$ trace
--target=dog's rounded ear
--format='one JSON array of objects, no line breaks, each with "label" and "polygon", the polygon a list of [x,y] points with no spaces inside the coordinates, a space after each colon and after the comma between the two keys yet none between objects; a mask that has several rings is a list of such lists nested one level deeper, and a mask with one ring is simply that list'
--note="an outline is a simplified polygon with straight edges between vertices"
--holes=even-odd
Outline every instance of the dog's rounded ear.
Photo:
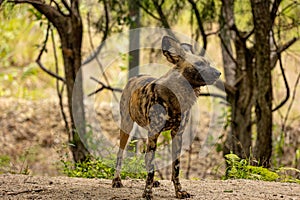
[{"label": "dog's rounded ear", "polygon": [[180,45],[183,50],[190,53],[194,54],[193,47],[191,44],[183,43],[180,44]]},{"label": "dog's rounded ear", "polygon": [[185,53],[181,46],[179,42],[173,38],[172,38],[168,36],[164,36],[162,40],[162,49],[163,53],[166,57],[168,61],[174,64],[178,63],[185,55]]}]

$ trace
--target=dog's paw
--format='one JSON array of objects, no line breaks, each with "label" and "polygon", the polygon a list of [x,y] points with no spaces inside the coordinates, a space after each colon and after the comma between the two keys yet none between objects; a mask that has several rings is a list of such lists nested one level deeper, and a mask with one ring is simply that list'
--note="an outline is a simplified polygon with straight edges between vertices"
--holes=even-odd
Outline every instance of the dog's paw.
[{"label": "dog's paw", "polygon": [[153,196],[152,191],[144,191],[143,196],[142,197],[147,200],[152,200],[153,198]]},{"label": "dog's paw", "polygon": [[154,181],[153,183],[153,187],[159,187],[160,186],[160,182],[158,181]]},{"label": "dog's paw", "polygon": [[184,191],[177,191],[176,193],[176,197],[180,199],[190,198],[191,196],[188,192]]},{"label": "dog's paw", "polygon": [[119,188],[123,187],[123,183],[122,185],[121,180],[120,178],[114,178],[112,182],[112,187],[115,188]]}]

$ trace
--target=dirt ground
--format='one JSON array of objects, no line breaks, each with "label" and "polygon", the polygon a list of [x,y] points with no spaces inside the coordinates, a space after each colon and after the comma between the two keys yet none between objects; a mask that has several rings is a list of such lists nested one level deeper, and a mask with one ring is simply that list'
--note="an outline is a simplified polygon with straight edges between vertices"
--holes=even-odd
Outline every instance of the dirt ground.
[{"label": "dirt ground", "polygon": [[[124,188],[111,188],[111,180],[99,179],[90,179],[59,177],[49,177],[35,176],[17,175],[6,174],[0,176],[0,198],[3,199],[86,199],[121,200],[141,199],[144,185],[144,180],[124,180]],[[204,180],[198,181],[182,180],[183,188],[186,188],[192,196],[191,199],[195,199],[199,200],[206,199],[223,199],[238,199],[249,200],[260,199],[273,200],[277,199],[292,200],[300,199],[300,184],[255,181],[245,180],[228,180],[224,181],[218,180]],[[175,199],[173,187],[171,181],[163,180],[159,188],[154,188],[155,199]]]}]

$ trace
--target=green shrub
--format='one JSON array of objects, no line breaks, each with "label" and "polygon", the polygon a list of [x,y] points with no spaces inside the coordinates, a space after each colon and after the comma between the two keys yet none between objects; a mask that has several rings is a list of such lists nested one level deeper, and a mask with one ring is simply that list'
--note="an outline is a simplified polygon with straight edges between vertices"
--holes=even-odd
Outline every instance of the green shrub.
[{"label": "green shrub", "polygon": [[226,154],[225,157],[228,167],[226,171],[225,179],[247,179],[256,180],[271,181],[292,182],[300,183],[299,179],[288,176],[282,173],[282,171],[289,170],[295,171],[299,173],[300,173],[300,171],[296,169],[292,168],[281,168],[275,172],[263,167],[259,166],[251,166],[247,160],[239,158],[237,155],[233,154]]},{"label": "green shrub", "polygon": [[[115,167],[116,156],[108,159],[100,159],[102,158],[92,159],[92,158],[80,163],[75,163],[68,161],[62,161],[63,165],[63,173],[71,177],[94,178],[100,178],[111,179],[114,177]],[[146,173],[144,164],[144,160],[137,156],[126,158],[123,161],[123,167],[120,175],[123,179],[127,177],[134,178],[139,178],[141,179],[146,177]]]}]

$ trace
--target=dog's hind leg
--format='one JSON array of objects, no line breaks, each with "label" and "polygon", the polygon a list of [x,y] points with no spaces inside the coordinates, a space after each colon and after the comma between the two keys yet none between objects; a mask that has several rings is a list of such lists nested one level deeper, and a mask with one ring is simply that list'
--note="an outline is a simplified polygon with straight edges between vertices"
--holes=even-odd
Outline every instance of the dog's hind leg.
[{"label": "dog's hind leg", "polygon": [[118,188],[123,187],[122,183],[121,182],[120,172],[121,172],[123,156],[126,145],[128,141],[129,135],[133,127],[133,122],[130,117],[128,112],[126,112],[121,118],[120,138],[119,150],[118,150],[115,173],[114,178],[112,182],[112,187],[114,188]]},{"label": "dog's hind leg", "polygon": [[129,136],[130,135],[124,132],[125,131],[120,130],[120,145],[117,156],[116,166],[114,178],[112,183],[112,187],[114,188],[118,188],[123,187],[122,183],[121,182],[120,172],[121,172],[123,156],[124,150],[128,140]]},{"label": "dog's hind leg", "polygon": [[176,197],[180,199],[187,198],[191,197],[190,196],[190,194],[185,191],[183,191],[179,180],[180,164],[180,157],[182,145],[182,134],[181,132],[177,133],[178,132],[173,130],[171,131],[172,139],[172,179],[173,185],[174,183]]},{"label": "dog's hind leg", "polygon": [[153,198],[152,190],[154,179],[154,175],[155,171],[154,164],[155,153],[157,145],[157,139],[159,135],[160,134],[156,134],[154,135],[150,133],[149,132],[148,140],[147,149],[145,157],[145,161],[146,167],[148,173],[147,176],[145,189],[143,194],[143,198],[147,198],[145,199],[150,200]]}]

